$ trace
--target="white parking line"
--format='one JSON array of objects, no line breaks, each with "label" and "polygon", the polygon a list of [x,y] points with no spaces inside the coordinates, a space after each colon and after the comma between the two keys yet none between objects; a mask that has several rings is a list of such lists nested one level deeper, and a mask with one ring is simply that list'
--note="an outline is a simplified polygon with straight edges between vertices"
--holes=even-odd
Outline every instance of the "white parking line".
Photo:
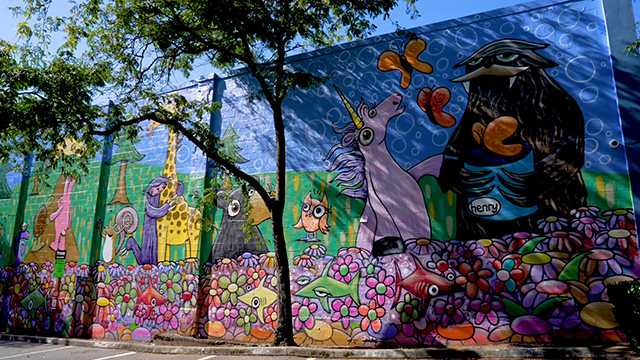
[{"label": "white parking line", "polygon": [[109,359],[116,358],[124,356],[136,354],[136,352],[127,352],[129,353],[124,353],[111,356],[104,357],[97,359],[93,359],[96,360],[104,360]]},{"label": "white parking line", "polygon": [[216,355],[210,355],[212,356],[208,356],[197,360],[204,360],[211,359],[216,357]]},{"label": "white parking line", "polygon": [[19,357],[23,357],[27,355],[30,355],[42,353],[56,351],[66,349],[73,347],[74,346],[65,346],[63,347],[62,347],[50,349],[38,351],[13,355],[10,356],[0,357],[0,360],[5,359],[7,359]]}]

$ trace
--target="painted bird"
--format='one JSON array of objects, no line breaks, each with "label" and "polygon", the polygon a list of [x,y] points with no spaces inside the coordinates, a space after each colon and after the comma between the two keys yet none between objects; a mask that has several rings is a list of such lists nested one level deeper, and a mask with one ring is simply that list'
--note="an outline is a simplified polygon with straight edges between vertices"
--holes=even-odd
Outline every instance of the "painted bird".
[{"label": "painted bird", "polygon": [[322,201],[311,198],[311,192],[310,192],[303,201],[302,210],[299,220],[292,228],[299,229],[304,228],[307,233],[307,237],[298,239],[298,241],[314,242],[318,241],[316,234],[319,229],[325,235],[329,230],[330,226],[328,224],[328,215],[329,211],[326,193],[323,193],[323,197]]},{"label": "painted bird", "polygon": [[570,210],[586,205],[586,188],[580,171],[584,161],[584,122],[582,113],[575,99],[544,70],[559,65],[536,52],[545,48],[549,45],[514,39],[502,39],[487,44],[453,67],[465,67],[467,73],[451,81],[461,83],[468,93],[468,103],[460,122],[443,152],[444,159],[438,179],[443,191],[452,190],[457,194],[457,238],[462,240],[477,239],[496,232],[506,233],[535,228],[535,220],[546,216],[568,214]]}]

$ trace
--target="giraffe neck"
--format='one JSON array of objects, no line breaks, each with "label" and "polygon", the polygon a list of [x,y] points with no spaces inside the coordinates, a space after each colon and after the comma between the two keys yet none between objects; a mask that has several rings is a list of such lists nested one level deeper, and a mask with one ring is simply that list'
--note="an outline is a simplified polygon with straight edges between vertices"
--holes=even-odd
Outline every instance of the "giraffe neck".
[{"label": "giraffe neck", "polygon": [[167,156],[162,176],[167,178],[171,180],[166,189],[161,195],[161,201],[169,198],[169,195],[175,192],[178,186],[176,155],[179,148],[179,142],[177,134],[173,131],[169,130],[168,146],[167,151]]}]

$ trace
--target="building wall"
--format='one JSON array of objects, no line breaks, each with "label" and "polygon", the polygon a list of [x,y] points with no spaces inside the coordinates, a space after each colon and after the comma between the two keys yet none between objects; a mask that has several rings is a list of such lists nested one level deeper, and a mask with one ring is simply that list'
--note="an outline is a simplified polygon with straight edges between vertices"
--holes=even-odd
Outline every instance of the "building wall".
[{"label": "building wall", "polygon": [[[292,92],[284,105],[287,130],[287,187],[284,223],[291,270],[295,337],[300,344],[342,346],[384,342],[406,346],[470,343],[596,341],[622,341],[605,288],[610,283],[638,278],[638,248],[629,173],[604,11],[599,1],[543,1],[410,30],[413,37],[391,34],[329,48],[290,58],[290,66],[328,77],[325,85]],[[144,340],[156,333],[198,334],[218,339],[260,342],[272,340],[277,311],[275,265],[269,216],[251,189],[244,198],[237,183],[220,187],[214,210],[195,209],[195,203],[204,193],[205,158],[190,144],[151,123],[137,141],[116,140],[87,175],[75,184],[58,173],[53,187],[34,197],[25,193],[24,221],[29,224],[25,256],[17,267],[4,252],[4,311],[10,331],[52,330],[62,335]],[[243,170],[257,177],[269,190],[276,180],[274,133],[267,104],[247,101],[258,86],[241,71],[228,77],[211,79],[180,90],[190,98],[209,96],[222,104],[221,111],[207,120]],[[68,246],[63,277],[53,278],[55,258],[51,244],[63,229]],[[0,205],[8,218],[15,215],[18,201]],[[68,205],[70,226],[52,214]],[[56,306],[50,303],[57,285],[60,301]],[[249,232],[245,229],[245,216],[253,219]],[[211,221],[215,228],[199,231]]]}]

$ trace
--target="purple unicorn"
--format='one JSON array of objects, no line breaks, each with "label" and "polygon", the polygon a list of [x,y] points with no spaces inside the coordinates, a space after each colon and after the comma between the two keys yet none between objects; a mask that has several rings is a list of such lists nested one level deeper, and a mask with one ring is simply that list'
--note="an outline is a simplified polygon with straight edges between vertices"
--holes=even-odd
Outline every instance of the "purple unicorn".
[{"label": "purple unicorn", "polygon": [[377,105],[369,107],[362,100],[355,110],[336,85],[334,85],[353,121],[343,128],[332,127],[337,134],[344,134],[340,143],[332,147],[325,159],[329,158],[339,149],[345,150],[336,157],[329,171],[341,171],[333,180],[345,188],[339,193],[347,196],[364,200],[366,204],[360,220],[361,224],[357,236],[357,247],[369,250],[376,256],[405,252],[404,241],[412,239],[431,238],[430,220],[422,191],[417,181],[421,176],[428,175],[438,176],[442,158],[440,154],[425,160],[407,171],[398,164],[389,152],[385,141],[388,122],[405,111],[405,107],[400,107],[403,97],[398,93],[392,94]]}]

